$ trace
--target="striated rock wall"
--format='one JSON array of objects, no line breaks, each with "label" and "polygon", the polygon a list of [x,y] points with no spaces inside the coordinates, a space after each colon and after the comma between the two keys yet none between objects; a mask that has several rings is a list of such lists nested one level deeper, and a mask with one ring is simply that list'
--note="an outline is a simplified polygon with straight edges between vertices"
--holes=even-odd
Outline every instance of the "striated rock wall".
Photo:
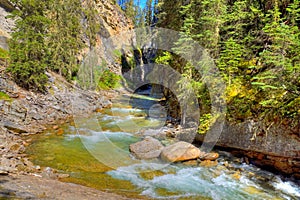
[{"label": "striated rock wall", "polygon": [[[97,61],[97,65],[108,68],[112,71],[118,74],[121,74],[121,65],[114,53],[115,44],[111,44],[110,38],[116,38],[123,43],[130,44],[132,40],[132,34],[121,34],[123,33],[127,33],[134,28],[132,21],[126,17],[124,13],[119,6],[114,4],[109,0],[95,0],[96,8],[98,12],[98,22],[100,26],[100,30],[97,36],[97,41],[96,46],[93,50],[93,54],[95,52],[97,58],[95,58]],[[83,51],[86,53],[90,51],[88,48]],[[83,1],[83,5],[86,3]]]},{"label": "striated rock wall", "polygon": [[[232,124],[226,123],[219,139],[216,145],[223,147],[241,150],[239,153],[248,157],[251,163],[268,168],[277,170],[286,174],[293,175],[300,177],[300,132],[299,128],[292,129],[287,125],[280,125],[272,124],[267,126],[261,122],[248,121],[238,124]],[[204,138],[204,135],[196,135],[196,141],[203,142]]]},{"label": "striated rock wall", "polygon": [[9,12],[12,10],[7,8],[7,5],[11,5],[6,1],[4,0],[0,2],[0,48],[7,50],[8,48],[8,46],[7,42],[9,37],[10,39],[10,34],[12,31],[13,26],[14,28],[14,20],[8,18]]}]

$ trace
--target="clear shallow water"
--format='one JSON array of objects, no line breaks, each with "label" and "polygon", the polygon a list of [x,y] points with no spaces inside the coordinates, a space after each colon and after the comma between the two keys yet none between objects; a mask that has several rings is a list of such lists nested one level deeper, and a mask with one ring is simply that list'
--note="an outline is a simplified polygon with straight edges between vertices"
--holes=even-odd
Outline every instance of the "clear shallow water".
[{"label": "clear shallow water", "polygon": [[[139,161],[130,156],[129,145],[140,140],[138,132],[142,129],[162,126],[162,120],[147,118],[147,110],[156,102],[152,99],[143,104],[143,100],[138,99],[139,108],[133,108],[127,105],[115,104],[112,109],[106,109],[92,118],[75,120],[75,124],[68,124],[63,126],[65,134],[61,136],[57,136],[54,131],[49,131],[44,134],[32,137],[33,143],[27,150],[35,164],[45,167],[49,166],[64,173],[69,173],[71,177],[64,180],[85,185],[106,191],[113,192],[133,198],[178,199],[277,199],[300,199],[300,188],[292,182],[285,182],[271,173],[263,171],[250,165],[235,163],[225,158],[221,158],[218,166],[210,168],[195,166],[195,167],[176,164],[169,165],[158,161]],[[223,166],[229,162],[230,168]]]}]

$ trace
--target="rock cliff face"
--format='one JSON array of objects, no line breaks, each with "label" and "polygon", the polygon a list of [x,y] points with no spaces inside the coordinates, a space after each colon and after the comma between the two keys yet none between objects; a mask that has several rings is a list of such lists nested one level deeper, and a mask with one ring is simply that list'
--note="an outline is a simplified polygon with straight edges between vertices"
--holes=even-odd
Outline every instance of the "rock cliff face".
[{"label": "rock cliff face", "polygon": [[[289,175],[293,175],[298,178],[300,177],[300,132],[299,128],[292,129],[287,125],[280,125],[272,124],[266,127],[262,122],[247,121],[239,124],[232,124],[226,123],[217,143],[218,146],[236,149],[241,156],[247,156],[250,163],[270,169],[274,169]],[[202,142],[204,139],[204,135],[197,135],[196,140]]]},{"label": "rock cliff face", "polygon": [[8,16],[10,11],[12,11],[12,7],[10,3],[7,1],[4,0],[0,2],[0,48],[7,49],[8,49],[7,40],[9,37],[10,39],[10,34],[12,31],[13,26],[14,28],[14,21],[11,19],[6,17]]},{"label": "rock cliff face", "polygon": [[[121,65],[116,59],[115,55],[113,55],[114,50],[114,46],[111,46],[110,39],[111,38],[117,37],[119,41],[123,41],[124,43],[129,44],[132,39],[131,35],[125,34],[121,34],[127,32],[133,29],[133,24],[130,19],[125,16],[124,13],[119,6],[114,4],[109,0],[95,0],[96,5],[96,9],[99,15],[98,22],[100,26],[100,30],[97,37],[97,42],[96,46],[93,50],[97,57],[97,64],[102,67],[106,67],[118,74],[121,74]],[[89,52],[91,49],[85,49],[85,52]]]},{"label": "rock cliff face", "polygon": [[112,1],[108,0],[95,0],[97,6],[96,8],[99,13],[100,18],[99,20],[100,26],[101,24],[100,36],[107,38],[108,37],[119,34],[124,31],[127,31],[133,29],[132,21],[125,17],[123,10],[122,12],[119,6],[112,4]]},{"label": "rock cliff face", "polygon": [[[96,46],[94,49],[97,55],[97,64],[110,68],[114,72],[121,74],[121,66],[116,60],[115,56],[110,53],[114,51],[107,51],[107,45],[104,44],[106,40],[117,35],[120,41],[131,41],[131,36],[120,34],[131,30],[134,28],[131,20],[126,17],[124,13],[119,6],[114,4],[109,0],[95,0],[95,7],[98,12],[98,22],[100,26],[100,30],[97,36],[97,41]],[[0,48],[8,49],[7,41],[11,33],[14,26],[14,20],[7,17],[14,8],[11,3],[7,0],[2,0],[0,3]],[[82,55],[88,54],[91,49],[87,48],[83,50]],[[85,5],[86,1],[82,1],[83,6]],[[83,56],[79,56],[79,59],[84,59]]]}]

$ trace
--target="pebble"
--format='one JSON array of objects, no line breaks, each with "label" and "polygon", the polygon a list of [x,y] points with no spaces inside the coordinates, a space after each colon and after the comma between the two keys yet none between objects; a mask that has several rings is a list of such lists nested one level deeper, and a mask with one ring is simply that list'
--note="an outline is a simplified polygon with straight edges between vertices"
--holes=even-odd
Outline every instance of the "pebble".
[{"label": "pebble", "polygon": [[183,162],[184,165],[189,166],[197,166],[198,164],[197,160],[191,160],[189,161]]},{"label": "pebble", "polygon": [[1,176],[5,176],[9,174],[8,173],[7,171],[0,170],[0,174]]},{"label": "pebble", "polygon": [[218,161],[205,160],[203,161],[199,164],[199,166],[206,167],[214,167],[218,165]]},{"label": "pebble", "polygon": [[219,154],[217,153],[208,153],[206,154],[202,157],[200,158],[203,160],[208,160],[213,161],[219,158]]},{"label": "pebble", "polygon": [[64,134],[64,130],[63,129],[59,129],[56,134],[58,136],[60,136]]},{"label": "pebble", "polygon": [[68,174],[59,174],[56,176],[60,179],[62,179],[70,177],[70,175]]},{"label": "pebble", "polygon": [[238,171],[236,172],[232,175],[233,180],[234,179],[239,180],[241,178],[241,174],[240,171]]}]

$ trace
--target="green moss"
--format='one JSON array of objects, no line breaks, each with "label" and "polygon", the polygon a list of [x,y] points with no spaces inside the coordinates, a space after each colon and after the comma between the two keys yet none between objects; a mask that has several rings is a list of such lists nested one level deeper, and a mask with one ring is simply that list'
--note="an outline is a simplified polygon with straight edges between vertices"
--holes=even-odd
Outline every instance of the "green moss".
[{"label": "green moss", "polygon": [[8,62],[9,58],[9,52],[7,50],[0,48],[0,65],[2,65],[6,66]]},{"label": "green moss", "polygon": [[11,101],[11,99],[8,94],[4,93],[5,92],[0,91],[0,100]]},{"label": "green moss", "polygon": [[5,59],[9,58],[9,54],[7,50],[0,48],[0,59]]},{"label": "green moss", "polygon": [[139,173],[142,178],[146,180],[151,180],[155,178],[156,177],[162,176],[166,174],[165,173],[159,170],[155,170],[153,171],[141,172]]}]

